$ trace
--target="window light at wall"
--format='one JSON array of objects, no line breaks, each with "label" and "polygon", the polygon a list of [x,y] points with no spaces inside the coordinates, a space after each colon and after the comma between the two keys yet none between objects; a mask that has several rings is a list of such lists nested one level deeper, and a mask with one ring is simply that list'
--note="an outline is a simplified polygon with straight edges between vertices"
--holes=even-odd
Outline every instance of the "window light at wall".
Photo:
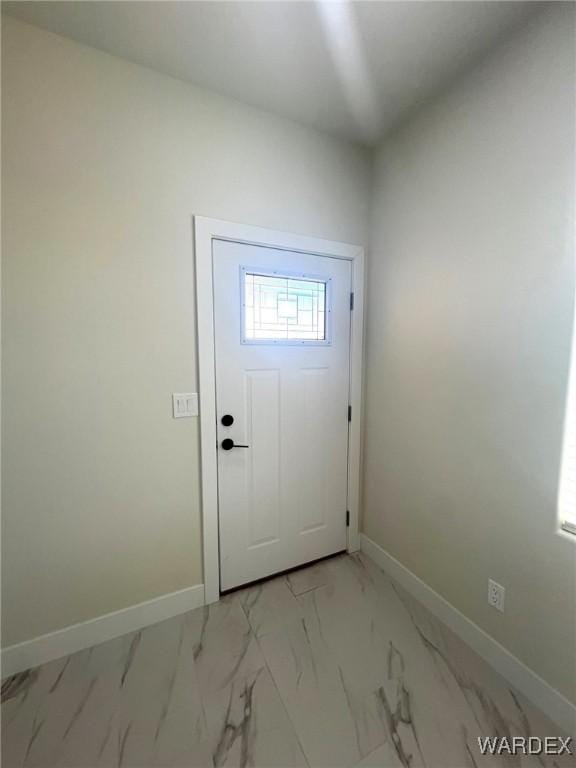
[{"label": "window light at wall", "polygon": [[576,338],[575,327],[573,326],[572,350],[569,382],[567,396],[561,473],[559,495],[559,523],[562,531],[576,536]]}]

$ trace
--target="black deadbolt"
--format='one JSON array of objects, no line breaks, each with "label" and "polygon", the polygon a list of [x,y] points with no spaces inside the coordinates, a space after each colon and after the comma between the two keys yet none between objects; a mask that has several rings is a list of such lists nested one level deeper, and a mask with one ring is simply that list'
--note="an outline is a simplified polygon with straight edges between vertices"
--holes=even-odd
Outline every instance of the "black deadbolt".
[{"label": "black deadbolt", "polygon": [[226,414],[221,419],[221,424],[226,427],[230,426],[234,423],[234,419],[232,415]]}]

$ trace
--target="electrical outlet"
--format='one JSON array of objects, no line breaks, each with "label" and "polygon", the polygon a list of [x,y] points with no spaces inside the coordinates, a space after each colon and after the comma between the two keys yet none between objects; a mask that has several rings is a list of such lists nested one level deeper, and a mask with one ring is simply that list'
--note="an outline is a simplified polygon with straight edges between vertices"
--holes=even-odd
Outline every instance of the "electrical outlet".
[{"label": "electrical outlet", "polygon": [[505,588],[496,582],[490,579],[488,583],[488,604],[495,608],[501,612],[504,612]]}]

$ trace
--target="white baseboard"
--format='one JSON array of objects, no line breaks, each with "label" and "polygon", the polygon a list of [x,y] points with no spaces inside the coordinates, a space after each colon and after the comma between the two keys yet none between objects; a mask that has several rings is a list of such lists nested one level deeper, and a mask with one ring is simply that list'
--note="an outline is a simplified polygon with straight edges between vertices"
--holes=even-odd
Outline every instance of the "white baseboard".
[{"label": "white baseboard", "polygon": [[519,691],[569,735],[576,735],[576,706],[544,680],[407,568],[367,536],[361,533],[361,550],[373,560],[438,618],[503,676]]},{"label": "white baseboard", "polygon": [[52,632],[27,641],[4,648],[1,653],[1,674],[2,678],[123,635],[143,628],[204,605],[204,585],[200,584],[171,593]]}]

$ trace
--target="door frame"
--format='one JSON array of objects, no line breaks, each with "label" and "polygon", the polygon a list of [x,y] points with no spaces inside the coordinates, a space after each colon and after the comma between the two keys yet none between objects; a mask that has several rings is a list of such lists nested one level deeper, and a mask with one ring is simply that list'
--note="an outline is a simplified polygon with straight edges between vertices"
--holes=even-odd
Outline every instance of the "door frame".
[{"label": "door frame", "polygon": [[349,525],[347,529],[347,551],[352,552],[360,549],[359,528],[363,346],[364,312],[364,249],[356,245],[282,232],[194,215],[195,272],[200,432],[201,501],[204,587],[206,605],[218,601],[220,597],[217,450],[215,350],[214,314],[213,257],[212,243],[214,239],[300,252],[351,261],[352,271],[352,291],[354,295],[354,308],[351,314],[350,357],[350,403],[352,407],[352,416],[349,427],[348,458],[348,497]]}]

